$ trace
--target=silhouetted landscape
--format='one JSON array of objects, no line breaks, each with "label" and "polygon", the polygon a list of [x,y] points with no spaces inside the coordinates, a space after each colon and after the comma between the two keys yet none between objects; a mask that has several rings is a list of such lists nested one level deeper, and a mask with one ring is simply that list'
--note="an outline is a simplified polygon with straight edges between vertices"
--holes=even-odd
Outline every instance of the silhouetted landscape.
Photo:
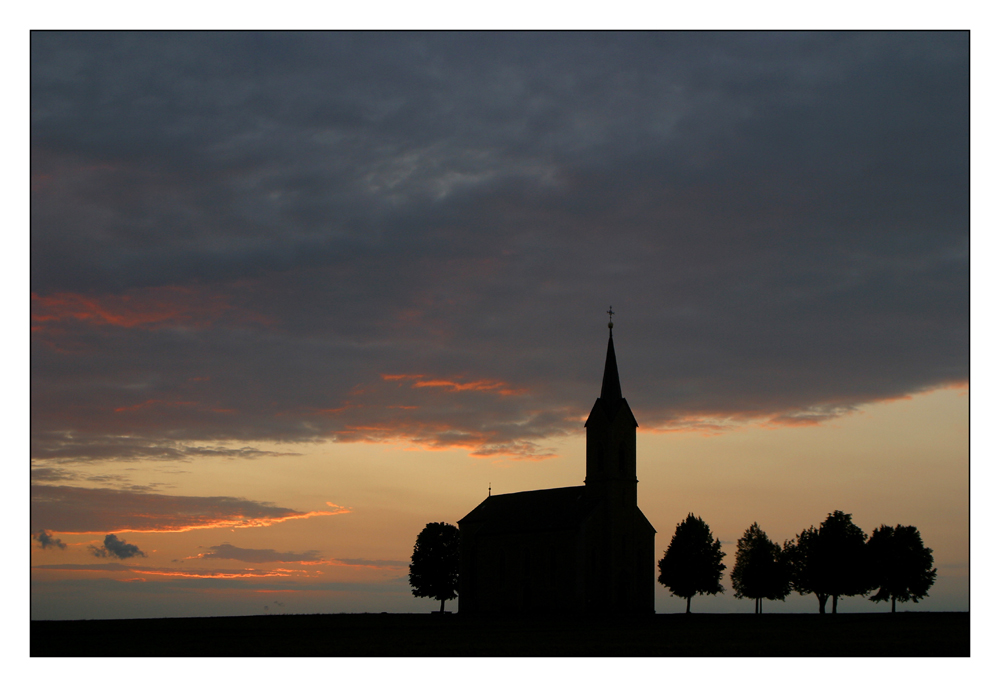
[{"label": "silhouetted landscape", "polygon": [[65,621],[31,621],[31,655],[35,657],[58,656],[363,656],[470,656],[535,657],[584,656],[777,656],[830,657],[834,656],[915,657],[970,656],[970,613],[903,612],[829,615],[809,614],[659,614],[642,618],[478,618],[449,614],[353,614]]},{"label": "silhouetted landscape", "polygon": [[[968,656],[972,511],[970,445],[971,31],[54,31],[31,28],[30,35],[30,223],[30,350],[20,434],[30,434],[30,582],[28,615],[33,656]],[[782,664],[771,662],[754,678],[781,676]]]}]

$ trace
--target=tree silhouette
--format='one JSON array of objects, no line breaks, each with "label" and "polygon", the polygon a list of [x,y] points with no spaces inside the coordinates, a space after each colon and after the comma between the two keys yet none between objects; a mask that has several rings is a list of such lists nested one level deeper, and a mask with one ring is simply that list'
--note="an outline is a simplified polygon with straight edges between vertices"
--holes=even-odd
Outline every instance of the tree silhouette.
[{"label": "tree silhouette", "polygon": [[879,590],[868,599],[875,602],[891,600],[891,611],[895,613],[897,599],[904,602],[912,600],[916,603],[927,594],[936,579],[936,568],[932,569],[933,561],[932,550],[924,546],[919,532],[915,527],[898,525],[895,528],[885,525],[874,531],[867,545],[873,585]]},{"label": "tree silhouette", "polygon": [[800,594],[805,595],[815,593],[819,603],[819,612],[824,615],[826,611],[826,604],[829,594],[824,591],[822,582],[823,572],[819,564],[818,545],[818,531],[815,527],[811,526],[797,535],[795,540],[784,542],[783,557],[789,564],[793,589]]},{"label": "tree silhouette", "polygon": [[792,568],[792,585],[801,594],[815,593],[819,601],[820,613],[825,613],[826,599],[833,597],[832,612],[836,614],[839,597],[865,594],[872,589],[871,576],[868,567],[866,542],[867,538],[863,531],[851,522],[851,515],[834,510],[820,526],[818,530],[812,527],[800,533],[795,542],[786,542],[785,549]]},{"label": "tree silhouette", "polygon": [[713,537],[711,530],[702,519],[689,514],[683,522],[679,523],[668,547],[658,565],[660,572],[658,581],[669,589],[672,594],[687,600],[686,613],[690,613],[691,597],[696,594],[714,594],[725,591],[720,583],[722,572],[727,567],[720,562],[725,555],[721,550],[721,542]]},{"label": "tree silhouette", "polygon": [[413,595],[417,597],[430,597],[441,601],[440,612],[444,612],[445,601],[457,597],[459,566],[459,531],[457,527],[446,523],[428,523],[419,534],[415,543],[409,569],[409,579]]},{"label": "tree silhouette", "polygon": [[745,532],[738,542],[735,562],[731,575],[735,597],[740,598],[753,598],[755,602],[755,613],[762,613],[762,599],[777,600],[784,600],[791,588],[791,580],[787,562],[779,545],[771,541],[755,521]]}]

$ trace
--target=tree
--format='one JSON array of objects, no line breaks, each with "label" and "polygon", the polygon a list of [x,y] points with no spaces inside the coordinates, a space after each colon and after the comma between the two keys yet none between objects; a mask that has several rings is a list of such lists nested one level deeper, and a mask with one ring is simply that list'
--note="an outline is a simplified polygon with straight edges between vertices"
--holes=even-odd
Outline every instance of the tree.
[{"label": "tree", "polygon": [[791,588],[790,574],[787,562],[782,554],[782,547],[771,541],[755,521],[746,531],[737,544],[736,558],[731,575],[735,596],[739,598],[753,598],[755,602],[755,613],[762,613],[762,599],[777,600],[784,600]]},{"label": "tree", "polygon": [[783,548],[783,557],[788,563],[791,575],[792,588],[801,595],[815,593],[819,603],[819,612],[824,615],[826,611],[826,603],[829,596],[822,588],[821,578],[823,572],[820,568],[817,550],[818,531],[815,527],[811,526],[797,535],[796,539],[789,541],[785,541]]},{"label": "tree", "polygon": [[868,599],[875,602],[891,600],[891,611],[895,613],[897,599],[904,602],[912,599],[916,603],[927,594],[936,579],[936,568],[932,569],[933,561],[932,550],[924,546],[920,533],[915,527],[898,525],[894,527],[883,525],[874,531],[867,544],[873,586],[879,590]]},{"label": "tree", "polygon": [[867,558],[866,537],[863,531],[851,522],[851,515],[834,510],[820,526],[818,530],[811,527],[799,534],[795,543],[786,542],[786,553],[791,563],[793,587],[801,594],[815,593],[819,601],[821,613],[825,613],[826,599],[833,597],[832,612],[837,613],[838,600],[842,596],[853,596],[867,593],[872,587]]},{"label": "tree", "polygon": [[456,598],[457,594],[459,570],[459,531],[456,526],[445,523],[428,523],[418,536],[416,540],[409,568],[409,579],[413,595],[417,597],[430,597],[441,601],[440,611],[444,612],[445,601]]},{"label": "tree", "polygon": [[672,594],[687,600],[686,613],[690,613],[691,598],[696,594],[714,594],[725,591],[720,583],[722,572],[727,567],[720,562],[725,555],[721,550],[721,542],[713,537],[711,530],[702,519],[689,514],[683,522],[679,523],[668,547],[658,565],[660,572],[658,581],[669,589]]}]

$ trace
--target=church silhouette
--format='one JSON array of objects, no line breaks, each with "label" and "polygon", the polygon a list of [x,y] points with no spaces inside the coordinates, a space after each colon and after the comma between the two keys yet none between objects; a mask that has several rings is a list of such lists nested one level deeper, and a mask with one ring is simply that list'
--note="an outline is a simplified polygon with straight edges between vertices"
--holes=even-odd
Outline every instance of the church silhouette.
[{"label": "church silhouette", "polygon": [[460,533],[459,613],[465,614],[637,614],[654,612],[655,554],[654,544],[655,530],[637,506],[636,449],[636,420],[626,400],[622,396],[613,339],[613,322],[609,322],[609,339],[600,398],[595,403],[586,422],[586,485],[490,496],[458,522]]}]

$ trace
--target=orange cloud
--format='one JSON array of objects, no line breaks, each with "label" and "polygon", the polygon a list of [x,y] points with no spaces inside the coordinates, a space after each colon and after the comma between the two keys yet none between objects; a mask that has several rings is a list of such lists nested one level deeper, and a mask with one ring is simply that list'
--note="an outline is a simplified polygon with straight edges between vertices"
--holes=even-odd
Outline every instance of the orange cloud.
[{"label": "orange cloud", "polygon": [[[158,568],[117,564],[52,564],[31,566],[35,569],[77,571],[132,573],[142,575],[154,575],[166,577],[207,579],[274,578],[272,577],[310,576],[307,571],[280,568],[271,570],[263,570],[250,568],[238,570],[203,570]],[[124,581],[146,581],[142,578],[130,578]]]},{"label": "orange cloud", "polygon": [[[31,293],[31,313],[32,331],[38,332],[53,324],[69,321],[74,321],[96,326],[148,329],[176,326],[205,329],[225,314],[236,314],[240,320],[269,324],[268,320],[254,313],[231,306],[228,294],[208,292],[204,289],[179,286],[162,286],[130,290],[122,294],[87,295],[69,292],[59,292],[45,296]],[[208,378],[196,378],[200,381]]]},{"label": "orange cloud", "polygon": [[691,414],[669,418],[651,426],[640,424],[639,431],[651,433],[698,432],[707,436],[741,429],[752,426],[769,429],[819,426],[827,422],[859,412],[865,405],[894,403],[913,400],[917,396],[945,389],[955,390],[959,393],[968,393],[969,381],[959,381],[926,389],[917,392],[864,402],[833,402],[818,406],[788,409],[782,412],[729,413],[716,415],[709,413]]},{"label": "orange cloud", "polygon": [[402,441],[418,446],[425,450],[447,450],[458,449],[468,451],[470,455],[478,457],[509,457],[517,459],[538,460],[556,457],[556,453],[540,447],[531,440],[506,440],[499,431],[481,431],[466,429],[444,423],[394,419],[375,424],[348,425],[329,434],[339,441],[380,443]]},{"label": "orange cloud", "polygon": [[504,381],[484,379],[465,382],[443,379],[424,379],[425,375],[417,374],[401,374],[397,375],[381,374],[382,379],[388,381],[414,380],[411,388],[439,387],[454,392],[467,391],[494,392],[500,395],[522,395],[526,390],[509,388]]},{"label": "orange cloud", "polygon": [[120,295],[87,296],[82,294],[65,292],[44,296],[31,293],[32,312],[31,320],[38,323],[74,320],[96,325],[151,329],[166,326],[186,325],[203,328],[216,319],[230,307],[227,296],[219,294],[207,294],[191,288],[176,286],[164,286],[136,290]]},{"label": "orange cloud", "polygon": [[235,529],[265,527],[292,520],[350,513],[350,508],[332,505],[331,509],[303,512],[239,498],[178,496],[113,489],[93,489],[63,486],[33,485],[31,489],[31,518],[37,527],[53,533],[98,534],[187,532],[192,530],[224,528]]},{"label": "orange cloud", "polygon": [[230,572],[210,571],[206,572],[196,571],[168,570],[164,569],[158,570],[143,569],[134,571],[146,574],[170,577],[208,579],[266,578],[271,577],[289,577],[301,571],[279,569],[267,571],[250,569],[236,572]]},{"label": "orange cloud", "polygon": [[[266,527],[289,520],[304,519],[313,517],[335,515],[350,512],[346,509],[336,512],[326,511],[314,511],[299,513],[278,517],[248,518],[244,517],[220,518],[216,519],[206,518],[196,522],[190,522],[186,524],[171,524],[143,527],[139,525],[126,526],[121,529],[111,531],[108,533],[137,532],[155,533],[184,532],[200,529],[228,528],[233,529]],[[104,530],[90,532],[75,532],[79,534],[102,534]]]}]

